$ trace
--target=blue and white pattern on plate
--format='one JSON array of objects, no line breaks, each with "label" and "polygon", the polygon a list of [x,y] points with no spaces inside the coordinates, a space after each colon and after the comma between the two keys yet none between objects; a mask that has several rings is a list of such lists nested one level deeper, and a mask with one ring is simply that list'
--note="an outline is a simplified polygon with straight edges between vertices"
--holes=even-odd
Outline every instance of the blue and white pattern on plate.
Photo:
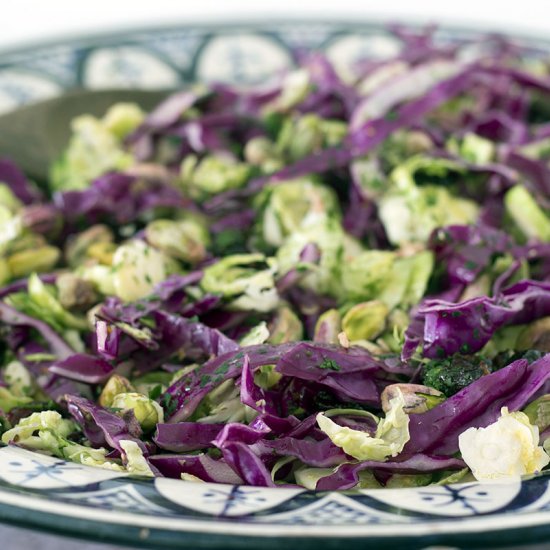
[{"label": "blue and white pattern on plate", "polygon": [[199,529],[209,532],[215,529],[230,535],[257,536],[275,532],[280,537],[305,535],[316,540],[319,546],[326,538],[358,536],[393,539],[397,530],[418,531],[425,537],[437,533],[463,531],[470,525],[479,528],[479,524],[459,522],[465,518],[474,518],[488,529],[494,528],[496,519],[498,529],[511,528],[533,518],[543,525],[550,523],[550,477],[543,476],[521,483],[483,485],[475,483],[402,489],[363,490],[318,493],[298,488],[265,488],[184,481],[164,478],[134,478],[115,472],[65,462],[55,458],[12,447],[2,447],[0,451],[0,517],[3,505],[22,507],[40,513],[60,514],[61,518],[93,521],[100,517],[102,521],[119,526],[130,524],[139,526],[148,533],[170,526],[171,531],[187,532]]},{"label": "blue and white pattern on plate", "polygon": [[[473,483],[405,489],[347,491],[340,493],[317,493],[297,488],[279,489],[221,485],[165,479],[137,479],[118,472],[86,467],[11,447],[0,448],[0,520],[77,536],[161,548],[247,548],[316,550],[349,546],[354,542],[374,548],[404,546],[425,547],[434,544],[476,546],[534,542],[550,538],[550,475],[505,485]],[[34,46],[0,54],[0,113],[77,88],[101,89],[116,88],[172,89],[197,80],[224,82],[239,86],[268,86],[272,78],[295,65],[299,55],[311,50],[324,52],[335,64],[343,79],[349,76],[354,62],[360,58],[383,59],[396,53],[397,40],[380,25],[356,22],[302,22],[239,23],[232,25],[193,25],[139,30]],[[474,31],[441,28],[435,36],[442,43],[459,45],[477,36]],[[521,36],[517,42],[530,48],[534,57],[550,54],[550,40]],[[461,53],[466,60],[480,55],[479,48],[468,46]]]},{"label": "blue and white pattern on plate", "polygon": [[14,447],[0,449],[0,479],[11,484],[15,484],[23,488],[44,490],[51,489],[63,489],[95,484],[100,482],[125,476],[125,474],[97,468],[89,468],[83,469],[80,465],[64,461],[57,458],[36,454],[30,455],[28,451]]},{"label": "blue and white pattern on plate", "polygon": [[[74,88],[106,89],[119,88],[167,89],[198,80],[230,83],[240,86],[267,85],[274,76],[293,66],[301,53],[313,50],[325,52],[343,76],[349,75],[353,64],[358,59],[380,60],[395,54],[399,47],[397,39],[379,25],[354,23],[302,22],[281,23],[254,23],[219,26],[207,26],[201,25],[126,32],[27,48],[22,50],[0,53],[0,112],[6,112],[24,104],[55,96]],[[441,42],[452,43],[465,42],[476,34],[469,31],[443,29],[436,35]],[[548,42],[523,37],[519,42],[532,48],[535,55],[549,51]],[[469,45],[463,55],[470,58],[476,54]]]}]

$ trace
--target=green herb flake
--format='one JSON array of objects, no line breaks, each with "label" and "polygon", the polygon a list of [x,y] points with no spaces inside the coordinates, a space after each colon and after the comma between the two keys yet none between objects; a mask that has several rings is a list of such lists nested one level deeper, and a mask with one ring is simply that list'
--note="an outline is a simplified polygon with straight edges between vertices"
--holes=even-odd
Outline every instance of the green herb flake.
[{"label": "green herb flake", "polygon": [[318,367],[324,370],[340,371],[341,369],[340,365],[334,360],[333,359],[325,358]]},{"label": "green herb flake", "polygon": [[177,399],[170,394],[167,393],[163,395],[161,400],[161,404],[165,411],[167,416],[171,416],[177,409],[178,403]]},{"label": "green herb flake", "polygon": [[159,398],[162,393],[162,386],[159,384],[155,386],[150,390],[148,395],[151,400],[155,400]]},{"label": "green herb flake", "polygon": [[227,374],[228,370],[229,372],[230,365],[228,362],[224,362],[214,371],[216,375],[222,376],[223,375]]}]

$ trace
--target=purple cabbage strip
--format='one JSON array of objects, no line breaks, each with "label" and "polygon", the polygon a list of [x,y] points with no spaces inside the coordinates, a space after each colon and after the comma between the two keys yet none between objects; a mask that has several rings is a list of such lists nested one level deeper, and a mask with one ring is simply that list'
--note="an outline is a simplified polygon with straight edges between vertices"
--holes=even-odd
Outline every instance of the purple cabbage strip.
[{"label": "purple cabbage strip", "polygon": [[300,421],[296,417],[292,415],[284,417],[285,418],[269,414],[260,414],[249,424],[255,428],[256,422],[260,422],[268,427],[274,435],[282,435],[290,432],[300,424]]},{"label": "purple cabbage strip", "polygon": [[217,356],[238,350],[240,346],[235,342],[216,329],[212,329],[199,322],[194,322],[182,317],[171,315],[160,311],[154,314],[156,329],[161,336],[159,340],[163,355],[167,355],[169,350],[173,350],[170,354],[180,349],[184,349],[189,358],[198,358],[204,356]]},{"label": "purple cabbage strip", "polygon": [[525,123],[511,117],[508,113],[501,111],[491,111],[493,112],[483,113],[479,118],[468,125],[467,129],[494,142],[500,142],[508,144],[520,144],[526,141],[528,134],[528,129]]},{"label": "purple cabbage strip", "polygon": [[494,255],[512,252],[512,242],[510,237],[502,231],[479,225],[454,225],[434,230],[427,245],[435,252],[437,264],[445,267],[447,287],[462,286],[467,285],[475,281],[482,271],[489,266],[493,259]]},{"label": "purple cabbage strip", "polygon": [[157,446],[165,450],[181,453],[212,447],[213,445],[212,441],[218,437],[225,424],[212,424],[193,422],[182,422],[170,424],[161,423],[157,424],[156,432],[153,440]]},{"label": "purple cabbage strip", "polygon": [[315,382],[328,387],[339,394],[343,399],[378,406],[380,402],[379,388],[375,382],[376,378],[386,378],[386,374],[383,364],[374,358],[365,350],[358,348],[345,349],[321,344],[312,344],[303,342],[297,344],[280,358],[275,370],[285,376]]},{"label": "purple cabbage strip", "polygon": [[18,199],[26,205],[43,200],[43,196],[29,181],[21,170],[10,160],[4,158],[0,160],[0,182],[6,184]]},{"label": "purple cabbage strip", "polygon": [[[195,271],[185,275],[172,275],[155,287],[152,294],[146,299],[124,304],[118,298],[108,297],[105,301],[99,315],[112,322],[120,321],[134,325],[142,318],[160,309],[172,312],[179,312],[181,308],[190,310],[198,304],[184,304],[187,300],[187,288],[200,282],[202,275],[202,271]],[[202,309],[207,311],[218,303],[207,295],[199,304]]]},{"label": "purple cabbage strip", "polygon": [[[169,387],[158,401],[163,402],[167,399],[175,403],[175,412],[168,418],[168,422],[180,422],[186,420],[193,412],[207,394],[226,380],[235,379],[241,376],[244,356],[244,351],[233,351],[217,357],[207,362],[201,367],[182,377]],[[254,371],[258,366],[275,364],[283,352],[291,348],[296,344],[285,344],[278,346],[260,345],[247,347],[246,352],[250,360],[251,367]]]},{"label": "purple cabbage strip", "polygon": [[240,385],[240,398],[242,403],[263,415],[267,414],[277,416],[274,404],[271,401],[267,392],[255,384],[254,379],[254,374],[251,368],[249,356],[245,354],[243,364]]},{"label": "purple cabbage strip", "polygon": [[23,227],[31,232],[51,237],[55,237],[62,227],[63,221],[57,208],[51,204],[33,204],[23,208],[20,212],[21,219]]},{"label": "purple cabbage strip", "polygon": [[402,352],[402,360],[409,360],[414,354],[418,346],[422,346],[423,356],[431,358],[445,357],[457,353],[472,353],[480,350],[491,338],[497,329],[507,325],[523,324],[550,315],[550,284],[531,280],[523,280],[502,291],[499,296],[493,297],[482,296],[456,304],[439,300],[428,300],[420,305],[405,334],[405,342]]},{"label": "purple cabbage strip", "polygon": [[53,353],[57,355],[58,359],[64,359],[76,353],[49,325],[42,321],[24,314],[0,301],[0,321],[9,325],[22,326],[27,326],[36,329],[47,343]]},{"label": "purple cabbage strip", "polygon": [[347,460],[345,453],[339,448],[333,444],[329,437],[319,441],[310,438],[302,439],[290,437],[280,437],[273,440],[266,440],[262,441],[262,447],[266,450],[281,456],[293,456],[308,466],[322,468],[328,468],[341,464]]},{"label": "purple cabbage strip", "polygon": [[437,406],[422,414],[411,414],[409,427],[410,439],[403,451],[403,456],[410,456],[420,453],[434,453],[448,455],[458,452],[458,436],[470,427],[484,427],[496,421],[500,416],[501,407],[508,407],[511,412],[522,409],[550,379],[550,355],[546,355],[531,364],[524,359],[517,360],[499,371],[483,376]]},{"label": "purple cabbage strip", "polygon": [[511,168],[515,169],[523,175],[531,185],[532,190],[536,192],[540,196],[547,200],[550,199],[550,170],[545,161],[532,159],[511,150],[505,157],[505,161]]},{"label": "purple cabbage strip", "polygon": [[249,485],[265,487],[276,487],[275,483],[272,481],[270,473],[261,458],[254,453],[249,446],[239,441],[231,441],[224,444],[222,451],[226,463]]},{"label": "purple cabbage strip", "polygon": [[[27,277],[22,279],[19,279],[5,286],[0,288],[0,299],[2,299],[10,294],[22,291],[26,291],[28,287],[28,281]],[[48,274],[44,274],[38,275],[39,279],[45,284],[54,284],[57,279],[57,274],[53,273]]]},{"label": "purple cabbage strip", "polygon": [[[155,369],[177,352],[184,350],[187,357],[197,360],[206,357],[222,355],[239,349],[239,345],[219,331],[208,327],[202,323],[192,321],[186,318],[160,311],[153,311],[151,316],[155,326],[150,337],[144,340],[134,340],[141,348],[130,349],[129,356],[133,362],[136,372],[144,373]],[[98,341],[102,352],[108,358],[115,350],[118,343],[108,345],[107,334],[102,324],[98,324],[100,330]],[[115,323],[119,321],[114,316],[107,318],[109,322]],[[105,310],[98,315],[106,317]],[[118,354],[118,358],[125,359]],[[124,331],[124,327],[120,326],[121,330]]]},{"label": "purple cabbage strip", "polygon": [[89,224],[105,219],[114,220],[119,224],[125,224],[136,220],[141,214],[159,207],[174,208],[186,208],[190,204],[175,187],[162,182],[152,181],[146,182],[132,176],[121,173],[108,173],[95,180],[88,189],[81,191],[68,191],[54,195],[54,203],[68,222],[75,222],[84,217]]},{"label": "purple cabbage strip", "polygon": [[301,342],[271,346],[267,345],[249,346],[243,350],[231,352],[219,356],[176,381],[161,398],[162,403],[164,399],[175,400],[175,411],[168,421],[179,422],[187,419],[199,404],[206,394],[226,380],[239,378],[243,374],[244,354],[248,356],[252,373],[260,366],[276,364],[276,370],[285,376],[318,383],[333,390],[341,399],[376,405],[380,403],[380,387],[393,380],[396,374],[413,372],[409,366],[403,366],[396,360],[377,361],[367,350],[360,348],[343,349],[337,346]]},{"label": "purple cabbage strip", "polygon": [[117,358],[119,354],[119,348],[122,332],[118,327],[112,325],[101,319],[97,319],[95,324],[96,330],[96,349],[98,354],[105,359],[109,361]]},{"label": "purple cabbage strip", "polygon": [[162,130],[167,128],[179,121],[183,113],[193,106],[200,97],[195,92],[189,91],[182,91],[171,95],[156,107],[147,117],[143,124],[144,127],[149,130]]},{"label": "purple cabbage strip", "polygon": [[224,231],[231,230],[245,231],[249,229],[256,217],[256,211],[252,209],[241,211],[235,213],[231,213],[219,219],[214,221],[210,227],[210,231],[214,234],[220,233]]},{"label": "purple cabbage strip", "polygon": [[355,487],[359,481],[359,473],[364,470],[372,470],[390,473],[409,474],[415,474],[453,469],[461,469],[466,467],[465,463],[460,459],[422,454],[417,452],[414,456],[402,461],[397,461],[391,460],[384,462],[367,461],[356,463],[349,463],[343,464],[331,475],[321,478],[317,483],[316,489],[320,491],[346,490]]},{"label": "purple cabbage strip", "polygon": [[30,361],[27,357],[28,355],[48,353],[47,349],[41,345],[35,342],[28,342],[17,348],[17,357],[34,377],[38,385],[45,394],[51,399],[56,402],[61,402],[66,394],[79,395],[85,397],[91,397],[90,388],[54,374],[49,371],[52,361]]},{"label": "purple cabbage strip", "polygon": [[162,133],[175,124],[181,119],[182,114],[194,105],[199,98],[197,94],[191,91],[186,90],[169,96],[154,109],[147,117],[141,126],[126,138],[126,144],[129,146],[137,160],[144,161],[150,158],[154,152],[154,134],[158,133]]},{"label": "purple cabbage strip", "polygon": [[492,65],[485,65],[480,67],[481,72],[491,76],[494,75],[503,75],[508,77],[523,87],[535,89],[545,93],[550,94],[550,79],[545,79],[528,72],[513,67]]},{"label": "purple cabbage strip", "polygon": [[106,382],[113,372],[114,368],[111,364],[104,360],[95,356],[81,353],[77,353],[62,360],[53,362],[48,370],[52,373],[65,378],[87,384],[101,384]]},{"label": "purple cabbage strip", "polygon": [[171,478],[180,479],[182,474],[188,474],[193,475],[206,482],[221,483],[235,485],[242,485],[244,481],[226,462],[224,459],[214,459],[205,454],[192,455],[172,454],[160,454],[151,456],[148,458],[150,465],[154,466],[163,476]]},{"label": "purple cabbage strip", "polygon": [[262,439],[271,432],[270,428],[266,425],[262,423],[256,423],[255,427],[244,424],[236,423],[227,423],[222,429],[216,438],[213,442],[214,445],[222,450],[229,443],[235,441],[241,442],[247,445],[253,445]]},{"label": "purple cabbage strip", "polygon": [[[102,437],[107,445],[120,453],[125,463],[125,453],[119,442],[125,440],[132,441],[138,445],[146,458],[150,455],[150,450],[146,444],[140,440],[141,429],[133,414],[122,418],[87,400],[73,395],[67,395],[65,399],[69,412],[80,426],[89,440],[96,445],[104,443],[99,443]],[[161,474],[153,465],[149,464],[155,474]]]},{"label": "purple cabbage strip", "polygon": [[375,202],[366,197],[361,187],[359,179],[358,169],[352,165],[350,170],[351,178],[351,183],[349,193],[349,203],[344,215],[343,224],[344,229],[350,234],[357,238],[366,240],[371,248],[387,248],[389,243],[387,237],[384,227],[379,218],[378,214],[378,210]]}]

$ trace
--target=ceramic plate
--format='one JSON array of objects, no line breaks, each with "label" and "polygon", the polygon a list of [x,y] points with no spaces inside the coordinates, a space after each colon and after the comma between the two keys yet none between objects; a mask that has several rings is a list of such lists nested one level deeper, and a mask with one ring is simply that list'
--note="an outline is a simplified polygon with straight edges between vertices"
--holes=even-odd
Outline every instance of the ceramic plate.
[{"label": "ceramic plate", "polygon": [[[171,479],[134,479],[118,473],[78,465],[15,448],[0,447],[0,521],[77,536],[159,548],[283,548],[319,549],[361,545],[375,548],[408,546],[421,547],[437,544],[472,547],[537,542],[550,537],[550,475],[503,485],[474,483],[409,489],[359,490],[336,493],[317,493],[299,489],[278,489],[185,482]],[[35,46],[0,54],[0,113],[12,110],[21,105],[59,95],[72,88],[173,88],[192,81],[222,81],[243,86],[267,83],[272,76],[293,65],[300,51],[323,50],[345,74],[356,59],[368,57],[382,59],[395,53],[399,45],[381,26],[364,23],[333,23],[309,21],[230,25],[198,25],[136,31]],[[550,40],[520,37],[516,38],[534,57],[550,55]],[[458,43],[475,38],[474,31],[441,28],[436,34],[439,41]],[[470,46],[463,47],[462,56],[472,58],[479,52]]]}]

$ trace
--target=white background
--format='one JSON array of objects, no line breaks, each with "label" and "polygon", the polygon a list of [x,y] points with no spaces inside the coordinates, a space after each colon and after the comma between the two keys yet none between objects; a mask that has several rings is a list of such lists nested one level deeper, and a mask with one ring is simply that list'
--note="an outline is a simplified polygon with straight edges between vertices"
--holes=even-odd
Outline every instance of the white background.
[{"label": "white background", "polygon": [[378,19],[409,21],[441,22],[471,25],[492,30],[506,30],[550,32],[550,0],[1,0],[2,25],[0,33],[0,49],[47,38],[64,37],[137,26],[171,24],[195,20],[214,19],[225,21],[232,19],[259,19],[299,17],[334,18],[346,19],[353,15]]}]

